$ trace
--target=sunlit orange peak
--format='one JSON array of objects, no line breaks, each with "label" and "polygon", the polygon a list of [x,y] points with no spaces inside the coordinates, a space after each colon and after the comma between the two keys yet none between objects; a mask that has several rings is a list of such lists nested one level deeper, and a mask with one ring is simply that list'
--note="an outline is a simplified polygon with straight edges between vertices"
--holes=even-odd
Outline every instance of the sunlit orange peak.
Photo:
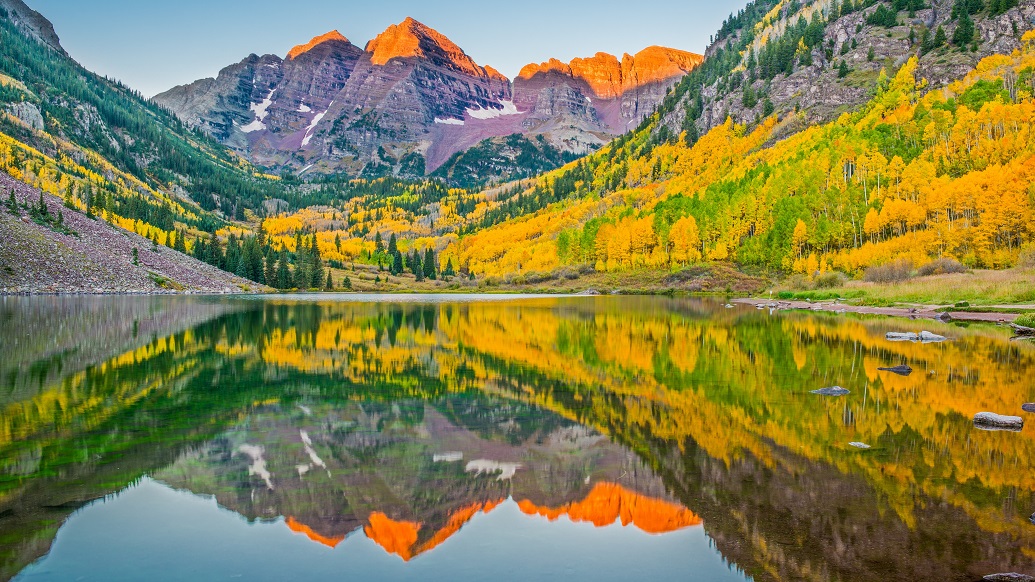
[{"label": "sunlit orange peak", "polygon": [[286,526],[292,531],[304,535],[313,541],[329,547],[334,548],[344,540],[345,536],[333,537],[324,536],[314,531],[307,525],[296,520],[292,517],[286,519]]},{"label": "sunlit orange peak", "polygon": [[413,548],[417,541],[422,524],[414,522],[394,521],[382,512],[376,512],[370,515],[369,524],[363,529],[366,536],[390,553],[398,555],[405,561],[409,561],[414,557]]},{"label": "sunlit orange peak", "polygon": [[565,514],[571,521],[591,523],[598,527],[608,526],[620,519],[622,524],[626,526],[632,524],[646,533],[655,534],[666,533],[702,524],[701,519],[688,509],[675,503],[653,498],[624,489],[621,485],[609,483],[598,483],[583,501],[571,503],[558,508],[539,507],[527,499],[518,503],[520,510],[529,515],[540,515],[552,521]]},{"label": "sunlit orange peak", "polygon": [[305,53],[326,42],[335,41],[349,43],[348,39],[336,30],[334,30],[323,35],[315,37],[310,41],[303,45],[299,45],[293,48],[287,55],[289,60],[293,59]]}]

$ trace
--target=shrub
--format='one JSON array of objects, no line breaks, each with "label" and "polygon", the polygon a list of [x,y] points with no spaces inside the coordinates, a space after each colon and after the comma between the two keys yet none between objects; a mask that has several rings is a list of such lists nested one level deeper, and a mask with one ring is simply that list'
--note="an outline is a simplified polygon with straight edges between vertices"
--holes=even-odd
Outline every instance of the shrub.
[{"label": "shrub", "polygon": [[905,281],[911,278],[912,274],[912,263],[906,259],[901,259],[896,261],[882,265],[869,268],[865,271],[863,279],[868,282],[879,283],[884,284]]},{"label": "shrub", "polygon": [[967,268],[957,260],[949,258],[940,258],[917,268],[917,276],[926,276],[942,274],[957,273],[963,273],[967,272]]},{"label": "shrub", "polygon": [[821,274],[815,278],[815,284],[818,289],[828,289],[843,286],[847,278],[841,273],[835,271],[832,271]]},{"label": "shrub", "polygon": [[1035,313],[1030,313],[1019,316],[1014,323],[1017,325],[1025,327],[1035,328]]}]

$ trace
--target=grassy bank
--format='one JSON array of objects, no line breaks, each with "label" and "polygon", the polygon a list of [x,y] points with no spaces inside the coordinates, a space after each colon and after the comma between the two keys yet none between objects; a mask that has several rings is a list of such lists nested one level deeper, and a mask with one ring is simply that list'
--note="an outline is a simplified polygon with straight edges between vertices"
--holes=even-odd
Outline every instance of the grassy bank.
[{"label": "grassy bank", "polygon": [[1035,305],[1035,268],[1001,270],[976,270],[963,273],[944,274],[916,277],[899,282],[879,283],[851,280],[829,287],[822,287],[788,281],[774,287],[773,298],[799,300],[828,300],[838,298],[848,299],[853,304],[876,306],[917,305],[955,306],[962,309],[1006,305]]},{"label": "grassy bank", "polygon": [[[460,276],[432,281],[428,280],[418,282],[411,273],[394,276],[375,267],[360,265],[347,269],[331,269],[334,291],[350,291],[372,293],[518,293],[572,294],[593,291],[603,294],[694,294],[698,293],[748,295],[759,293],[770,288],[771,283],[765,278],[746,274],[726,263],[694,267],[673,273],[651,269],[643,269],[619,272],[598,272],[588,269],[566,269],[548,274],[534,274],[470,279]],[[343,288],[342,283],[347,276],[351,289]]]}]

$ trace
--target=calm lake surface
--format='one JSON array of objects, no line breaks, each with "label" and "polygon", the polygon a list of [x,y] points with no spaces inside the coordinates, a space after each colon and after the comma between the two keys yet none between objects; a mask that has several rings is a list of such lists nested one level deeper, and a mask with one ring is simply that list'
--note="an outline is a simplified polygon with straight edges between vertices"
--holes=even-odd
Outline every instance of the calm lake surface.
[{"label": "calm lake surface", "polygon": [[[534,298],[318,296],[257,298],[120,297],[116,298],[0,298],[0,579],[35,580],[734,580],[975,580],[998,571],[1035,574],[1035,425],[1016,433],[976,430],[971,417],[981,410],[1022,416],[1021,404],[1035,400],[1035,345],[1010,341],[1005,328],[734,308],[710,300],[620,297]],[[940,344],[890,343],[884,334],[924,329],[952,338]],[[837,385],[852,393],[827,398],[809,391]],[[908,377],[877,370],[898,364],[915,369]]]}]

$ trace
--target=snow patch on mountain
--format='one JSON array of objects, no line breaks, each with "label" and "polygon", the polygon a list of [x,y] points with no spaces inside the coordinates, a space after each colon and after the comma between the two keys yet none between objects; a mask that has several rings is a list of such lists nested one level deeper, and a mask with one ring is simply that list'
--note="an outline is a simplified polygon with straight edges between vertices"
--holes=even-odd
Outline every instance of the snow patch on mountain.
[{"label": "snow patch on mountain", "polygon": [[437,124],[449,125],[453,125],[462,126],[466,123],[462,120],[452,118],[442,119],[436,117],[433,122]]},{"label": "snow patch on mountain", "polygon": [[517,109],[516,104],[511,100],[504,100],[499,100],[502,109],[491,108],[485,109],[480,108],[476,109],[467,109],[466,112],[471,118],[482,120],[492,119],[504,116],[517,115],[524,113]]},{"label": "snow patch on mountain", "polygon": [[326,115],[333,103],[328,105],[328,109],[316,115],[313,119],[308,127],[307,127],[305,135],[302,141],[303,148],[309,144],[314,136],[313,131]]},{"label": "snow patch on mountain", "polygon": [[269,114],[268,108],[273,104],[273,96],[276,90],[274,88],[265,99],[259,103],[254,103],[250,106],[250,110],[254,112],[256,119],[252,122],[242,127],[242,131],[246,133],[250,133],[267,129],[267,126],[263,123],[265,119]]}]

